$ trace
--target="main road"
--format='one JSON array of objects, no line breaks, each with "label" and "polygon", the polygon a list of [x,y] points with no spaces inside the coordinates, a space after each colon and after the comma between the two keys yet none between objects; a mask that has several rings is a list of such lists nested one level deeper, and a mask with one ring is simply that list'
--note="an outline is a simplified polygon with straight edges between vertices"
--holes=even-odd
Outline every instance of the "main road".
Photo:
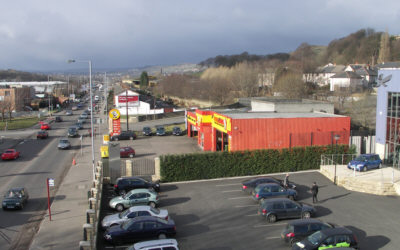
[{"label": "main road", "polygon": [[[30,197],[28,203],[23,210],[13,211],[0,210],[0,250],[11,249],[28,249],[32,239],[39,227],[47,208],[47,191],[46,178],[54,178],[55,182],[55,187],[51,189],[51,195],[52,199],[62,199],[65,197],[53,197],[59,185],[71,166],[72,160],[75,153],[79,152],[80,146],[80,138],[71,138],[72,149],[68,150],[58,150],[57,146],[60,137],[66,137],[67,133],[67,128],[76,122],[78,115],[76,110],[74,116],[62,116],[64,121],[59,123],[51,123],[52,128],[49,131],[49,139],[36,140],[36,132],[39,129],[29,129],[19,133],[12,132],[6,133],[2,132],[1,135],[7,137],[17,137],[21,140],[15,148],[21,152],[21,156],[18,160],[0,162],[0,195],[2,196],[9,188],[14,187],[23,186],[27,188]],[[87,128],[90,128],[89,118],[86,123],[86,129],[78,131],[83,134],[87,134]]]}]

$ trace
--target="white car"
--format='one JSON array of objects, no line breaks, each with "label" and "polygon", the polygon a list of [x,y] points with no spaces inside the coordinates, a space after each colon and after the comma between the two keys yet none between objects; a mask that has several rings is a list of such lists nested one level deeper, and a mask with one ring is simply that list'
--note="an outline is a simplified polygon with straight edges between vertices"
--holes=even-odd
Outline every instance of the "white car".
[{"label": "white car", "polygon": [[155,249],[160,250],[179,250],[177,241],[174,239],[158,239],[160,240],[155,240],[139,242],[128,248],[128,250],[151,250]]},{"label": "white car", "polygon": [[151,216],[160,218],[166,220],[168,220],[168,211],[164,209],[160,209],[154,208],[150,206],[133,206],[120,213],[118,213],[106,216],[104,218],[102,221],[102,227],[105,228],[116,225],[119,225],[128,220],[139,216]]}]

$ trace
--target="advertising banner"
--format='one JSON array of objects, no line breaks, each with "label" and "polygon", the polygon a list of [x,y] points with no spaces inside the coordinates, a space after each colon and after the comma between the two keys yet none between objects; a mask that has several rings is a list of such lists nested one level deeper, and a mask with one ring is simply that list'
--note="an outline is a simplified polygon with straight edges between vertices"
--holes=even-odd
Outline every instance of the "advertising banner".
[{"label": "advertising banner", "polygon": [[212,127],[213,127],[222,132],[226,133],[231,132],[231,119],[227,117],[221,115],[215,114],[214,113],[212,120]]},{"label": "advertising banner", "polygon": [[126,103],[128,103],[128,107],[137,106],[139,106],[139,96],[133,96],[119,95],[118,98],[119,106],[126,105]]}]

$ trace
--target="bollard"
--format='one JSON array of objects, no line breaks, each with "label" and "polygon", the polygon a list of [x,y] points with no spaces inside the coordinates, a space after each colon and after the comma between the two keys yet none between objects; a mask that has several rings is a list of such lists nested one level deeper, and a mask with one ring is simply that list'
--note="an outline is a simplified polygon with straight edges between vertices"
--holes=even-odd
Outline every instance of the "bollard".
[{"label": "bollard", "polygon": [[79,244],[79,250],[91,250],[92,248],[91,249],[91,245],[90,241],[80,241]]},{"label": "bollard", "polygon": [[91,194],[93,198],[96,198],[97,196],[97,192],[98,192],[97,188],[91,188]]},{"label": "bollard", "polygon": [[92,239],[93,227],[91,224],[84,224],[83,227],[84,231],[83,229],[84,233],[84,240],[86,241],[90,241]]},{"label": "bollard", "polygon": [[126,160],[126,176],[132,176],[132,161],[130,160]]},{"label": "bollard", "polygon": [[93,209],[88,209],[86,210],[87,218],[87,223],[89,224],[93,224],[95,220],[95,210]]},{"label": "bollard", "polygon": [[96,209],[97,201],[97,199],[93,198],[89,198],[89,208],[92,209]]},{"label": "bollard", "polygon": [[110,177],[104,177],[103,180],[103,184],[110,184],[111,182],[111,181]]},{"label": "bollard", "polygon": [[157,157],[155,159],[155,175],[152,175],[152,180],[153,182],[158,181],[159,181],[161,177],[160,172],[160,159],[161,158]]}]

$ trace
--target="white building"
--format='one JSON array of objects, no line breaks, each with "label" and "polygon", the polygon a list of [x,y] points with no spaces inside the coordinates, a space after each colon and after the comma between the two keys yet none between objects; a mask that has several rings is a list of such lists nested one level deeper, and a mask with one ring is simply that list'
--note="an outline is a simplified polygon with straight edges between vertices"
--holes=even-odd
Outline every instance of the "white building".
[{"label": "white building", "polygon": [[[164,108],[156,109],[155,109],[153,104],[146,102],[140,100],[140,96],[139,93],[129,90],[125,90],[114,96],[114,99],[115,107],[120,111],[121,115],[127,115],[127,113],[130,115],[150,115],[164,113]],[[125,101],[121,102],[119,101],[124,100],[125,100],[128,95],[128,106]]]}]

